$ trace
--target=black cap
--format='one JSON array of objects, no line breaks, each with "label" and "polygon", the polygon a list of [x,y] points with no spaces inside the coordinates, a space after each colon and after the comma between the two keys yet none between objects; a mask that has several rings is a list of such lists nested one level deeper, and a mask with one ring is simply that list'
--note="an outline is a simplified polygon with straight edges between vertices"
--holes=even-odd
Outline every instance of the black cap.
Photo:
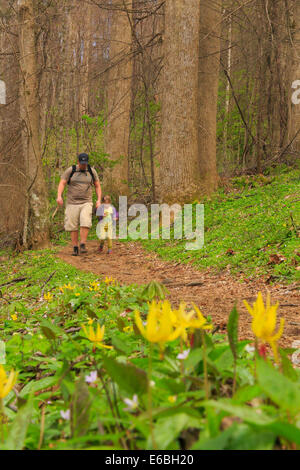
[{"label": "black cap", "polygon": [[80,153],[78,157],[79,163],[84,164],[88,164],[89,160],[89,158],[88,154],[84,153]]}]

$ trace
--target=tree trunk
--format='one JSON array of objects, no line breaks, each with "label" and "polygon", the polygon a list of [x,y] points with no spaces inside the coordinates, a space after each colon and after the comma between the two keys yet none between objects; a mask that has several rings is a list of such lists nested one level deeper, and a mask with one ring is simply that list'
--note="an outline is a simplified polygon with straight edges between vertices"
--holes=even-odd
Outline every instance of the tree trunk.
[{"label": "tree trunk", "polygon": [[[229,80],[226,81],[225,104],[225,109],[224,113],[225,117],[224,125],[223,138],[223,147],[224,159],[227,164],[231,162],[228,162],[227,153],[228,127],[229,112],[230,106],[230,85]],[[227,56],[227,72],[230,78],[231,75],[232,55],[232,15],[229,16],[228,23],[228,36],[227,45],[228,49]]]},{"label": "tree trunk", "polygon": [[298,91],[300,88],[300,0],[295,0],[292,20],[293,26],[291,40],[292,38],[292,55],[293,59],[292,76],[292,84],[294,88],[292,92],[294,95],[292,100],[291,98],[291,128],[290,137],[291,139],[295,138],[292,145],[292,149],[298,156],[300,152],[300,131],[297,136],[297,133],[300,129],[300,92]]},{"label": "tree trunk", "polygon": [[111,4],[113,8],[110,20],[111,24],[110,37],[110,70],[108,75],[107,96],[107,123],[105,135],[105,148],[107,153],[112,161],[116,161],[120,160],[112,169],[106,172],[105,183],[105,189],[113,193],[127,195],[129,178],[128,171],[128,157],[130,122],[131,96],[131,83],[133,70],[132,51],[132,32],[131,28],[132,10],[132,1],[113,0]]},{"label": "tree trunk", "polygon": [[0,99],[0,209],[0,249],[6,246],[14,247],[18,244],[23,229],[25,185],[24,170],[23,162],[20,158],[21,151],[20,140],[20,119],[18,98],[19,94],[18,84],[19,82],[19,66],[17,58],[17,46],[12,38],[14,38],[17,31],[15,18],[11,19],[6,17],[6,9],[2,7],[3,2],[1,2],[1,12],[2,16],[1,21],[6,21],[6,27],[9,27],[13,35],[8,35],[5,28],[0,28],[0,78],[5,84],[5,91]]},{"label": "tree trunk", "polygon": [[197,92],[198,86],[199,27],[200,4],[198,0],[166,0],[165,9],[164,58],[164,67],[161,81],[162,91],[162,121],[160,155],[158,194],[159,200],[165,203],[188,202],[199,196],[201,182],[199,176],[198,140],[197,132],[198,126]]},{"label": "tree trunk", "polygon": [[84,29],[81,33],[81,41],[83,45],[83,50],[81,50],[81,59],[82,61],[80,75],[80,85],[79,108],[79,114],[80,118],[84,115],[88,114],[89,110],[89,73],[90,65],[91,45],[93,41],[92,34],[93,5],[87,4],[84,25]]},{"label": "tree trunk", "polygon": [[221,9],[221,2],[217,3],[213,6],[207,2],[201,0],[200,5],[200,45],[198,102],[199,116],[198,133],[200,180],[202,194],[209,194],[217,188],[218,180],[216,160],[216,131],[217,109],[219,74],[220,51]]},{"label": "tree trunk", "polygon": [[18,12],[19,18],[19,44],[21,76],[20,83],[20,112],[23,125],[22,134],[22,142],[23,156],[25,163],[25,169],[27,177],[27,195],[24,227],[23,242],[26,247],[41,248],[49,246],[49,228],[48,203],[45,178],[43,173],[40,144],[39,135],[39,105],[37,93],[37,70],[35,40],[33,0],[19,0],[18,4],[19,8]]}]

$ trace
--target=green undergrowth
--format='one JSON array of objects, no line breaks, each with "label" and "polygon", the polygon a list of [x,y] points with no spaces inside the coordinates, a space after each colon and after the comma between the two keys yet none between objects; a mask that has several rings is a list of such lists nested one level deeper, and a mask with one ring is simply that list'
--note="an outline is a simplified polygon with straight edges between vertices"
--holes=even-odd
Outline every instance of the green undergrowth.
[{"label": "green undergrowth", "polygon": [[[243,176],[231,179],[210,198],[199,202],[204,204],[204,247],[198,250],[186,250],[186,239],[174,240],[174,229],[171,226],[171,239],[164,241],[160,235],[160,240],[152,240],[150,234],[151,227],[150,222],[143,238],[136,238],[146,250],[156,252],[162,259],[191,264],[200,270],[210,269],[215,272],[226,270],[232,274],[244,277],[263,277],[271,283],[278,282],[290,283],[300,280],[300,169],[291,169],[278,166],[276,170],[270,170],[267,175],[251,176]],[[53,241],[57,244],[65,245],[70,238],[63,230],[63,213],[61,209],[54,221],[52,229],[53,235]],[[89,235],[89,240],[97,240],[96,229],[97,221],[94,216],[94,223]],[[128,238],[125,242],[134,240]]]},{"label": "green undergrowth", "polygon": [[[134,310],[138,310],[144,323],[148,321],[149,301],[164,297],[164,288],[156,283],[145,286],[120,286],[116,281],[83,272],[63,262],[55,256],[56,250],[46,250],[10,256],[1,252],[0,291],[0,359],[8,376],[12,370],[19,372],[14,389],[3,393],[4,375],[0,365],[0,425],[0,449],[125,449],[129,450],[148,449],[172,450],[191,449],[300,449],[300,401],[299,370],[294,369],[288,357],[292,350],[280,350],[280,368],[271,356],[266,360],[255,355],[253,349],[249,349],[249,341],[238,341],[238,313],[235,308],[231,313],[224,310],[224,319],[229,322],[227,335],[220,335],[213,325],[210,330],[188,330],[186,335],[179,338],[166,332],[163,341],[164,351],[155,344],[150,345],[137,327]],[[104,326],[98,345],[89,340],[81,325],[95,332]],[[154,324],[149,321],[149,330]]]},{"label": "green undergrowth", "polygon": [[230,179],[229,188],[221,188],[208,200],[203,200],[205,213],[204,246],[201,250],[190,251],[186,249],[186,240],[142,240],[143,247],[150,251],[156,251],[163,259],[178,261],[185,263],[189,262],[199,269],[205,269],[209,268],[215,271],[228,270],[235,275],[242,273],[245,276],[263,276],[273,282],[281,281],[289,283],[300,280],[300,170],[282,169],[280,173],[263,176],[246,176]]}]

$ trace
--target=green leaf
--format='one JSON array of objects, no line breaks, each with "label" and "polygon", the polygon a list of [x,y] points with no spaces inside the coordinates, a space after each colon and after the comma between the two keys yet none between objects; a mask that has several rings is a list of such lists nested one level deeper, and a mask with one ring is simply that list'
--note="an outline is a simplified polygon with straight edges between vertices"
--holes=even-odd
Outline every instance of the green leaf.
[{"label": "green leaf", "polygon": [[27,384],[25,386],[21,391],[19,395],[22,398],[26,396],[31,393],[34,393],[41,390],[46,389],[53,385],[57,383],[57,377],[51,376],[53,377],[47,377],[37,381],[31,381]]},{"label": "green leaf", "polygon": [[30,422],[34,407],[32,398],[30,398],[26,404],[20,408],[9,430],[8,436],[5,443],[5,450],[22,450],[24,445],[28,427]]},{"label": "green leaf", "polygon": [[252,400],[262,395],[262,391],[260,387],[256,384],[257,385],[250,385],[239,389],[236,393],[233,398],[235,402],[244,403]]},{"label": "green leaf", "polygon": [[282,349],[280,349],[279,353],[280,351],[282,370],[283,374],[294,382],[298,382],[298,375],[294,368],[292,363],[288,357],[288,352],[287,352]]},{"label": "green leaf", "polygon": [[273,423],[272,423],[265,428],[275,433],[288,441],[292,443],[294,443],[300,446],[300,429],[295,426],[292,424],[285,422],[277,421]]},{"label": "green leaf", "polygon": [[211,366],[211,362],[213,362],[213,366],[219,370],[221,372],[228,370],[226,371],[231,371],[232,369],[234,359],[233,359],[231,351],[228,345],[227,347],[219,357],[213,361],[210,362],[208,359],[208,363],[210,367]]},{"label": "green leaf", "polygon": [[124,332],[123,331],[126,326],[126,323],[125,322],[122,318],[118,317],[117,320],[117,326],[120,332]]},{"label": "green leaf", "polygon": [[41,326],[41,329],[46,338],[50,340],[54,340],[56,339],[56,335],[50,328],[45,326]]},{"label": "green leaf", "polygon": [[112,344],[116,350],[117,350],[128,355],[132,351],[132,347],[125,341],[119,337],[115,336],[112,339]]},{"label": "green leaf", "polygon": [[202,427],[201,420],[190,416],[184,413],[178,413],[175,415],[167,418],[159,419],[156,424],[154,430],[154,434],[156,443],[159,449],[166,449],[181,433],[184,429],[191,428],[198,428]]},{"label": "green leaf", "polygon": [[91,308],[87,307],[86,310],[86,312],[89,318],[98,320],[99,318],[99,317]]},{"label": "green leaf", "polygon": [[223,413],[216,412],[216,410],[211,408],[207,408],[206,413],[207,428],[211,437],[217,436],[219,432],[221,422],[223,418]]},{"label": "green leaf", "polygon": [[238,335],[238,325],[239,315],[236,306],[236,304],[230,314],[228,323],[227,328],[228,337],[231,350],[235,361],[237,360]]},{"label": "green leaf", "polygon": [[272,450],[274,446],[276,439],[276,434],[264,428],[258,429],[253,426],[248,426],[244,424],[238,424],[233,431],[225,450]]},{"label": "green leaf", "polygon": [[203,360],[203,352],[202,348],[195,348],[197,349],[192,349],[184,363],[185,367],[186,370],[193,369]]},{"label": "green leaf", "polygon": [[236,423],[235,422],[232,426],[217,436],[213,438],[208,438],[204,439],[202,438],[192,446],[191,450],[222,450],[226,449],[226,447],[236,427]]},{"label": "green leaf", "polygon": [[260,408],[258,409],[245,405],[239,405],[235,404],[234,405],[232,401],[228,401],[224,399],[224,400],[215,401],[211,400],[203,402],[201,405],[205,407],[212,407],[216,409],[222,410],[233,416],[235,416],[241,419],[247,423],[253,424],[261,426],[266,426],[274,422],[275,420],[274,418],[264,414]]},{"label": "green leaf", "polygon": [[147,292],[148,299],[151,300],[155,298],[156,292],[155,286],[154,286],[152,282],[151,282],[148,287]]},{"label": "green leaf", "polygon": [[46,319],[44,319],[41,323],[41,329],[44,334],[48,339],[52,340],[56,339],[57,336],[64,335],[65,337],[65,332],[60,328],[56,325],[54,324],[50,321]]},{"label": "green leaf", "polygon": [[122,364],[111,358],[104,357],[103,362],[106,370],[114,382],[115,382],[119,385],[121,389],[132,395],[137,394],[142,394],[146,393],[148,380],[147,379],[147,375],[145,371],[131,364],[123,363]]},{"label": "green leaf", "polygon": [[135,322],[133,322],[133,326],[134,334],[137,336],[141,336],[141,333]]},{"label": "green leaf", "polygon": [[151,281],[150,283],[146,285],[145,289],[143,290],[142,295],[143,296],[149,300],[153,300],[153,299],[157,298],[160,300],[164,300],[168,291],[164,285],[156,281]]},{"label": "green leaf", "polygon": [[89,390],[87,385],[85,382],[84,375],[82,375],[76,383],[75,388],[74,394],[72,398],[70,409],[71,409],[71,427],[72,437],[77,437],[82,436],[86,434],[89,428],[89,412],[91,405],[91,400],[89,394]]},{"label": "green leaf", "polygon": [[257,361],[257,377],[259,385],[267,396],[280,407],[292,413],[300,412],[300,389],[298,385],[282,374],[271,365],[258,356]]},{"label": "green leaf", "polygon": [[179,378],[178,379],[165,377],[161,379],[156,379],[156,383],[159,388],[163,388],[167,390],[170,394],[175,395],[179,393],[184,393],[186,386],[183,381]]},{"label": "green leaf", "polygon": [[[167,408],[154,408],[153,411],[153,417],[156,419],[162,419],[171,417],[178,414],[184,414],[188,416],[192,419],[198,420],[196,421],[198,422],[202,421],[201,422],[203,427],[203,421],[201,413],[196,409],[187,406],[181,405],[180,405],[176,407],[169,407],[169,404]],[[139,418],[144,419],[145,416],[148,417],[148,410],[144,412],[144,416],[142,412],[139,416]]]},{"label": "green leaf", "polygon": [[213,438],[204,439],[200,439],[197,443],[193,445],[192,450],[270,450],[273,448],[276,437],[275,433],[261,429],[253,428],[244,424],[233,423],[228,429]]}]

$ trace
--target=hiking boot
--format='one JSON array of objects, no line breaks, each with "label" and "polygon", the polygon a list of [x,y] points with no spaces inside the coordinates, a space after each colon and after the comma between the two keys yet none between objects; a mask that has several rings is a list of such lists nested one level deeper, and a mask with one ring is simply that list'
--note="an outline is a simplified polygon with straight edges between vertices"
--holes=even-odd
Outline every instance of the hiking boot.
[{"label": "hiking boot", "polygon": [[103,251],[103,246],[99,246],[98,251],[100,253],[104,252]]},{"label": "hiking boot", "polygon": [[112,252],[112,250],[110,249],[108,249],[107,254],[111,254]]},{"label": "hiking boot", "polygon": [[73,249],[72,257],[73,256],[78,256],[79,255],[79,251],[78,246],[74,246]]},{"label": "hiking boot", "polygon": [[87,250],[85,244],[80,244],[80,253],[83,254],[87,253]]}]

